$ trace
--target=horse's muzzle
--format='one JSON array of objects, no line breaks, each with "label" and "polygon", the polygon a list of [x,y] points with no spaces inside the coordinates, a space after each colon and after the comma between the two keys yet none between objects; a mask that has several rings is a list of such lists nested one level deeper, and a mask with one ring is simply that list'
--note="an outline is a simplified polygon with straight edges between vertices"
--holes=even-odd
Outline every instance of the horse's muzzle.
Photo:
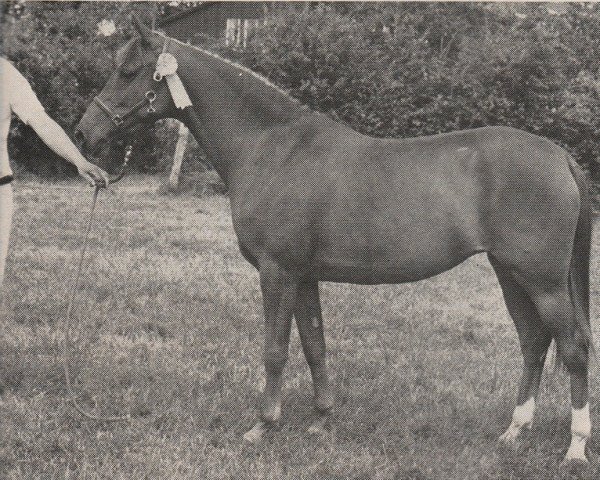
[{"label": "horse's muzzle", "polygon": [[75,128],[73,139],[74,143],[84,156],[101,157],[107,153],[108,141],[105,137],[100,137],[96,139],[91,139],[84,133],[84,129],[80,127],[81,124]]},{"label": "horse's muzzle", "polygon": [[78,128],[77,127],[74,133],[74,142],[78,149],[83,153],[85,153],[86,149],[86,141],[84,133]]}]

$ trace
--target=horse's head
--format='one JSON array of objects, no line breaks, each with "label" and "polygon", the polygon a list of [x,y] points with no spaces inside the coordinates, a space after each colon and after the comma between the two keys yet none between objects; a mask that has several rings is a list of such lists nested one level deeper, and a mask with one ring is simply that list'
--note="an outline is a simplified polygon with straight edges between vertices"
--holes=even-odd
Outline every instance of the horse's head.
[{"label": "horse's head", "polygon": [[133,23],[139,34],[128,42],[117,54],[117,67],[100,93],[89,106],[75,130],[75,138],[79,147],[86,152],[95,156],[101,156],[106,153],[109,138],[122,135],[138,124],[151,124],[159,119],[175,115],[175,107],[165,81],[154,77],[157,60],[164,43],[164,38],[153,32],[133,16]]}]

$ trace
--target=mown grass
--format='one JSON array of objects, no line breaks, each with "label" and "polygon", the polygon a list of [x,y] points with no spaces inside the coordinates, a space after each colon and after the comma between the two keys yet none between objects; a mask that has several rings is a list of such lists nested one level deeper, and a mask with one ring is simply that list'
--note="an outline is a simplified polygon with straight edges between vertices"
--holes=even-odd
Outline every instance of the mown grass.
[{"label": "mown grass", "polygon": [[[522,364],[516,334],[506,312],[496,280],[484,257],[476,257],[449,273],[415,284],[373,287],[323,284],[322,293],[330,365],[336,390],[336,410],[329,435],[318,439],[305,434],[312,417],[312,386],[295,331],[286,373],[282,424],[258,448],[242,445],[241,435],[252,426],[263,379],[261,359],[263,331],[257,273],[241,258],[233,235],[227,198],[156,195],[157,181],[147,176],[126,179],[112,194],[102,194],[76,313],[75,350],[72,361],[79,397],[86,406],[105,414],[131,413],[132,423],[100,424],[83,420],[65,403],[65,384],[60,363],[61,325],[91,192],[78,184],[63,183],[64,188],[44,188],[34,180],[15,184],[17,207],[0,324],[0,477],[19,479],[46,478],[323,478],[472,479],[513,478],[559,478],[571,475],[557,468],[569,443],[570,406],[565,375],[545,375],[535,426],[514,452],[497,449],[496,440],[509,423]],[[600,478],[598,434],[590,440],[592,467],[578,476]],[[598,369],[592,370],[591,407],[594,423],[600,422]],[[592,296],[598,298],[600,255],[593,258]],[[593,302],[594,332],[599,339],[598,302]],[[600,232],[595,232],[595,251],[600,250]]]}]

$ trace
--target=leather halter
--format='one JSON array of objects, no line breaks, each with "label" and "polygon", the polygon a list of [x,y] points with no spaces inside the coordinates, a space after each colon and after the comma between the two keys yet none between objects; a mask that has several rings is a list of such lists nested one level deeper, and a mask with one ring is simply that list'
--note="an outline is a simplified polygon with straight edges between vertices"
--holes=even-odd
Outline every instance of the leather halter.
[{"label": "leather halter", "polygon": [[156,92],[153,90],[149,90],[145,92],[144,98],[137,103],[126,112],[122,114],[117,113],[112,110],[97,96],[92,100],[110,117],[112,122],[118,127],[120,127],[128,117],[140,110],[144,105],[148,104],[147,113],[153,113],[156,111],[152,103],[156,100]]}]

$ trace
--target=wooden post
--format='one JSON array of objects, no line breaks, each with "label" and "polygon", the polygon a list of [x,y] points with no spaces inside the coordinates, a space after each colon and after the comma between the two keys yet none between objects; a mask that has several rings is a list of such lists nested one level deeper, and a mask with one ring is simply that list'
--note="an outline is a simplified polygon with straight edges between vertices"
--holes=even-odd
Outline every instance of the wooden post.
[{"label": "wooden post", "polygon": [[184,156],[188,141],[189,130],[182,122],[180,125],[178,135],[178,139],[175,150],[173,164],[169,178],[169,187],[174,190],[177,189],[179,181],[179,177]]}]

